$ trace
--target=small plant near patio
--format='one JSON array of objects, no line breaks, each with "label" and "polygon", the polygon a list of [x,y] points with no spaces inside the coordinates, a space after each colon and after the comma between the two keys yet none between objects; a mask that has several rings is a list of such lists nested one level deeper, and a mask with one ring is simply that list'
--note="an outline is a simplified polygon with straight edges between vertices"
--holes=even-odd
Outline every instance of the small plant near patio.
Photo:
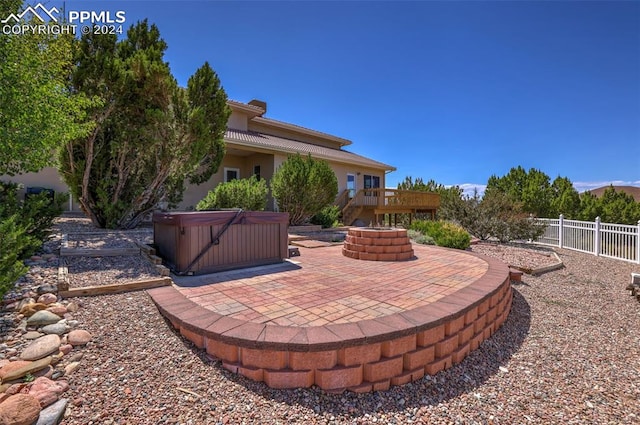
[{"label": "small plant near patio", "polygon": [[17,194],[17,184],[0,182],[0,297],[11,289],[18,278],[28,270],[22,261],[35,253],[49,234],[49,230],[55,217],[60,215],[65,198],[61,196],[56,197],[53,201],[44,193],[30,196],[24,201],[19,200]]},{"label": "small plant near patio", "polygon": [[306,224],[313,216],[332,204],[338,194],[338,185],[336,176],[327,162],[322,160],[313,159],[310,155],[306,157],[297,154],[291,156],[276,170],[271,181],[271,188],[273,196],[277,202],[280,211],[289,213],[289,218],[291,226]]},{"label": "small plant near patio", "polygon": [[470,246],[470,234],[458,225],[450,222],[440,221],[418,220],[411,224],[410,229],[418,231],[423,234],[429,236],[434,240],[436,245],[446,247],[465,250]]},{"label": "small plant near patio", "polygon": [[262,211],[266,209],[268,188],[264,179],[259,179],[254,175],[249,178],[233,180],[229,182],[218,184],[214,190],[208,192],[207,196],[198,203],[196,207],[197,211],[227,208],[241,208],[248,211]]},{"label": "small plant near patio", "polygon": [[422,233],[416,230],[410,229],[407,232],[407,234],[412,241],[418,244],[427,245],[436,245],[435,240],[430,236]]},{"label": "small plant near patio", "polygon": [[324,228],[338,227],[340,223],[339,222],[340,209],[337,205],[332,205],[324,208],[319,212],[312,217],[311,218],[311,223],[316,225],[320,225]]}]

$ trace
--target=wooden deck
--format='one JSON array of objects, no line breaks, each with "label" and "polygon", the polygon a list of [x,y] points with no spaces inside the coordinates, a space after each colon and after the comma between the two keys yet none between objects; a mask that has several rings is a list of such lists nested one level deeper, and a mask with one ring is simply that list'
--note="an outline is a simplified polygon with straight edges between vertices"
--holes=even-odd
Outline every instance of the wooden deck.
[{"label": "wooden deck", "polygon": [[[440,205],[440,194],[429,192],[377,188],[375,189],[362,189],[342,207],[343,221],[348,226],[355,220],[365,211],[372,211],[376,218],[376,222],[380,222],[380,216],[385,221],[386,215],[389,214],[389,222],[391,222],[392,217],[396,219],[398,214],[409,214],[410,220],[418,213],[428,213],[434,218],[436,212]],[[344,202],[344,192],[339,198],[340,204]]]}]

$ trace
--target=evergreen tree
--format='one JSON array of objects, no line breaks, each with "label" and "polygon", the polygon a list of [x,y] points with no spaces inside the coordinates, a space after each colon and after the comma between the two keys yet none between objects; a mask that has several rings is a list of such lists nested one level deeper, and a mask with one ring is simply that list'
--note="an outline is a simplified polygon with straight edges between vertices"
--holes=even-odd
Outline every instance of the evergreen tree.
[{"label": "evergreen tree", "polygon": [[334,172],[326,161],[314,159],[310,156],[303,158],[299,153],[289,157],[276,171],[271,180],[271,186],[272,194],[278,205],[280,211],[289,212],[289,224],[296,225],[307,223],[311,217],[333,203],[338,193],[338,183]]},{"label": "evergreen tree", "polygon": [[[57,35],[41,32],[13,35],[0,33],[0,175],[6,174],[13,175],[28,172],[36,172],[44,167],[55,165],[56,153],[64,141],[79,137],[87,133],[91,126],[90,121],[81,125],[77,122],[88,103],[85,97],[75,95],[67,89],[67,83],[72,63],[72,35]],[[0,16],[5,17],[12,13],[18,13],[23,2],[19,0],[4,0],[0,5]]]},{"label": "evergreen tree", "polygon": [[226,95],[215,73],[207,62],[190,78],[186,89],[179,87],[163,57],[167,46],[155,25],[149,26],[145,19],[128,29],[126,40],[118,41],[116,36],[89,34],[81,38],[76,54],[76,66],[72,80],[72,90],[100,100],[99,104],[90,110],[90,119],[96,126],[88,136],[68,142],[60,157],[60,172],[84,211],[96,226],[112,228],[133,228],[161,201],[168,201],[170,206],[175,206],[182,198],[185,180],[197,184],[207,181],[218,168],[224,155],[223,137],[230,111],[226,104]]},{"label": "evergreen tree", "polygon": [[532,168],[527,172],[523,167],[519,166],[510,170],[508,174],[500,178],[494,175],[489,178],[487,185],[486,193],[490,194],[494,191],[499,191],[507,195],[512,201],[521,203],[524,211],[539,217],[549,217],[552,213],[552,200],[553,192],[551,188],[549,176],[539,170]]},{"label": "evergreen tree", "polygon": [[569,179],[565,177],[558,176],[553,182],[551,186],[552,193],[551,204],[551,213],[549,217],[555,218],[561,214],[566,218],[570,219],[575,218],[578,216],[580,209],[580,198],[579,194]]}]

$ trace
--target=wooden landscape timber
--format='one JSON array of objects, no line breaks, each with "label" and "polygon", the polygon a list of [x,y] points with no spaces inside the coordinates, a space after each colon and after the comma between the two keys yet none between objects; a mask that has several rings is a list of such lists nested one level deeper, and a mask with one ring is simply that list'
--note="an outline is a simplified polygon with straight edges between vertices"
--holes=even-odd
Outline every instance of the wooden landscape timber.
[{"label": "wooden landscape timber", "polygon": [[133,291],[154,288],[164,286],[169,286],[173,283],[171,278],[167,277],[157,277],[154,278],[125,283],[105,285],[92,286],[77,288],[72,288],[65,291],[59,291],[59,295],[65,298],[83,296],[93,296],[110,294],[114,294]]}]

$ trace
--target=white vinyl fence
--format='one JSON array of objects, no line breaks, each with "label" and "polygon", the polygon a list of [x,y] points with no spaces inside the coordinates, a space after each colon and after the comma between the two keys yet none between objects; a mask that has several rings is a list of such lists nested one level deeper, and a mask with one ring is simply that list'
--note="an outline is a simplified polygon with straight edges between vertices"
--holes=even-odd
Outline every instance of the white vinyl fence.
[{"label": "white vinyl fence", "polygon": [[640,221],[635,225],[629,225],[602,223],[598,217],[595,222],[589,222],[573,220],[565,220],[561,214],[559,219],[538,219],[541,223],[546,224],[545,233],[535,242],[583,252],[605,257],[617,259],[640,264]]}]

